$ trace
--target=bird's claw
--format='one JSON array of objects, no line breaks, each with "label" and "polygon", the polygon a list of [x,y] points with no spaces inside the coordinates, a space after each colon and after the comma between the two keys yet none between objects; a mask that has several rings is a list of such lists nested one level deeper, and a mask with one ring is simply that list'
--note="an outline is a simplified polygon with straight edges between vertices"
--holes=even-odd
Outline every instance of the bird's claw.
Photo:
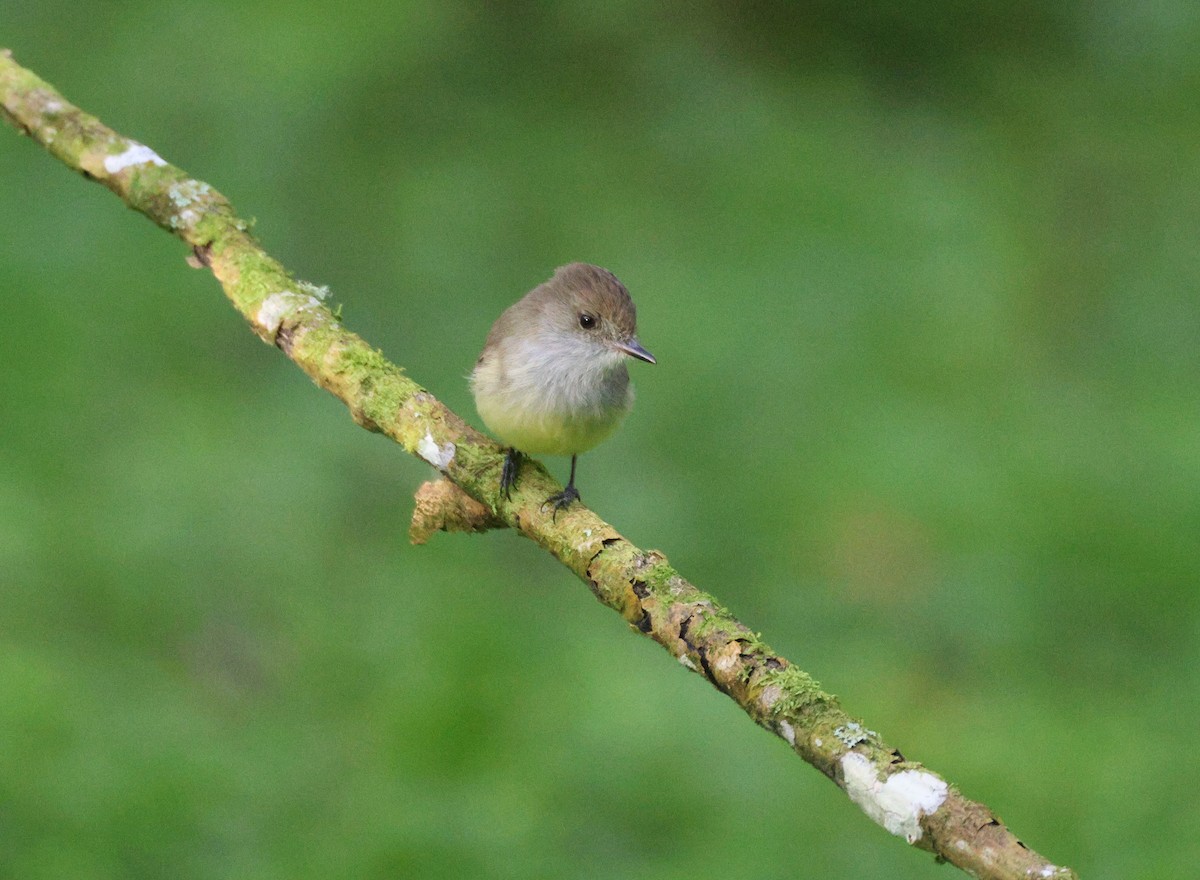
[{"label": "bird's claw", "polygon": [[522,457],[522,453],[514,449],[507,449],[501,473],[500,492],[507,500],[511,500],[511,491],[517,480]]},{"label": "bird's claw", "polygon": [[554,510],[552,517],[552,521],[556,520],[557,513],[561,510],[566,509],[573,502],[580,499],[580,493],[573,485],[569,485],[564,490],[549,497],[542,505],[543,509],[547,506],[553,506]]}]

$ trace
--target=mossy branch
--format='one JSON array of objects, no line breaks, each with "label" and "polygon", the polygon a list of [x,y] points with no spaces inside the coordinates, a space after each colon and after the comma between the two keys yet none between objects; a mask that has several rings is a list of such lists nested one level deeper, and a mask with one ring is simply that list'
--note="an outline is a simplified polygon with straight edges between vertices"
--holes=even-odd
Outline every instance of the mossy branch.
[{"label": "mossy branch", "polygon": [[263,251],[221,193],[163,160],[153,150],[119,134],[65,100],[56,90],[0,51],[0,105],[4,117],[70,168],[112,190],[119,198],[192,247],[192,263],[210,268],[234,306],[263,340],[278,347],[318,384],[344,401],[357,424],[386,435],[437,469],[470,499],[446,485],[426,491],[418,518],[426,534],[439,528],[483,529],[507,524],[538,543],[585,582],[600,601],[623,616],[632,628],[659,643],[678,661],[735,701],[756,723],[779,736],[798,755],[839,785],[872,819],[896,835],[981,879],[1075,878],[1073,870],[1055,866],[1025,846],[983,805],[966,799],[934,773],[909,760],[844,711],[814,680],[779,655],[714,599],[680,576],[660,552],[640,550],[589,509],[576,504],[555,519],[541,501],[560,488],[540,465],[527,466],[510,501],[497,493],[503,452],[353,332],[348,331],[326,305],[322,289],[297,280]]}]

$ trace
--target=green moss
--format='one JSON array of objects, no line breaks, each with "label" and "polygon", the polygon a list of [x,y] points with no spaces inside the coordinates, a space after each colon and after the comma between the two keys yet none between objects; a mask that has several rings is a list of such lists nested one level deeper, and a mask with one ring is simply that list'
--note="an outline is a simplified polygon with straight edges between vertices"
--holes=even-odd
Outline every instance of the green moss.
[{"label": "green moss", "polygon": [[[206,212],[193,227],[193,240],[203,243],[214,242],[229,230],[229,218],[221,215]],[[234,224],[235,231],[242,232],[241,228]]]},{"label": "green moss", "polygon": [[772,706],[770,711],[772,716],[794,716],[802,710],[816,703],[827,702],[832,698],[820,689],[820,685],[807,673],[794,666],[790,665],[781,669],[767,671],[759,681],[763,689],[772,686],[778,687],[783,694]]},{"label": "green moss", "polygon": [[699,607],[694,614],[690,630],[696,640],[706,640],[713,638],[726,641],[739,640],[749,631],[733,617],[730,611],[706,593],[699,593],[692,601],[697,603]]},{"label": "green moss", "polygon": [[630,563],[636,572],[637,579],[645,583],[650,592],[664,601],[673,601],[683,597],[671,596],[671,588],[681,582],[677,572],[658,554],[643,554],[634,545],[626,543],[621,549],[630,557]]},{"label": "green moss", "polygon": [[341,354],[334,368],[336,372],[350,377],[359,376],[368,376],[374,373],[381,373],[393,370],[399,372],[399,368],[394,365],[378,350],[364,344],[348,346]]},{"label": "green moss", "polygon": [[[351,336],[352,341],[340,353],[333,370],[350,387],[356,389],[357,401],[350,404],[356,420],[368,427],[379,430],[392,425],[398,412],[420,388],[417,384],[405,376],[400,368],[391,362],[379,351],[368,346],[356,337]],[[328,328],[332,336],[344,338],[349,335],[336,322],[330,321]]]}]

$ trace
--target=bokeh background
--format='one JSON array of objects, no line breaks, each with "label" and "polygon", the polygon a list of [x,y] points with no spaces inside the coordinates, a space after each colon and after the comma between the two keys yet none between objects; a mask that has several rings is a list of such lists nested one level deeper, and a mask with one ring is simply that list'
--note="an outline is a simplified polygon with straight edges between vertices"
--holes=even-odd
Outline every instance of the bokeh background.
[{"label": "bokeh background", "polygon": [[[658,548],[890,741],[992,807],[1034,848],[1094,879],[1188,877],[1200,861],[1199,760],[1200,700],[1200,256],[1200,12],[1189,2],[662,3],[117,2],[93,4],[5,4],[0,44],[87,110],[224,192],[289,269],[332,290],[347,324],[478,425],[464,379],[496,314],[564,261],[586,259],[614,269],[638,300],[641,335],[660,365],[633,367],[640,400],[622,433],[580,462],[584,499],[641,545]],[[343,407],[247,330],[209,274],[185,267],[183,246],[7,129],[0,134],[0,814],[0,878],[945,877],[955,872],[893,839],[720,695],[628,628],[547,555],[508,532],[407,544],[410,494],[431,470],[350,421]]]}]

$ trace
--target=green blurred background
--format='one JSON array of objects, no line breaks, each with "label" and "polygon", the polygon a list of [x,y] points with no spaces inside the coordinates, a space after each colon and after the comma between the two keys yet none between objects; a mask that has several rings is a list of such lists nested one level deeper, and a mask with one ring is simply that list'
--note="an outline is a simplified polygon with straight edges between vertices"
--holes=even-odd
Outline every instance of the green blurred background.
[{"label": "green blurred background", "polygon": [[[81,106],[227,194],[273,254],[304,279],[330,285],[348,324],[478,425],[464,379],[496,314],[559,264],[580,258],[611,267],[632,290],[656,368],[633,366],[640,402],[620,434],[580,462],[584,499],[641,545],[656,547],[894,744],[992,807],[1034,848],[1092,878],[1182,878],[1200,864],[1200,766],[1189,746],[1200,725],[1200,308],[1200,53],[1200,12],[1189,2],[748,4],[214,3],[45,1],[4,6],[0,43]],[[0,131],[0,398],[0,878],[773,877],[947,877],[954,873],[875,827],[832,786],[651,642],[637,637],[551,558],[509,532],[407,544],[410,494],[431,470],[351,423],[343,407],[247,330],[209,274],[186,268],[184,247],[8,130]]]}]

